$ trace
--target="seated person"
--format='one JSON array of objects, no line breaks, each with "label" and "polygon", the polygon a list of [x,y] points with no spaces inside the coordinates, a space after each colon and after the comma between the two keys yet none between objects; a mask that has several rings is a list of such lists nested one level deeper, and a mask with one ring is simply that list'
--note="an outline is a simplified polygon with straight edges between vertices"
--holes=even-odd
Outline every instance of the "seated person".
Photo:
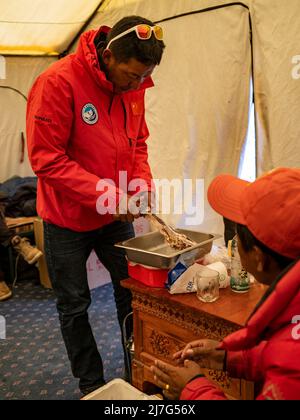
[{"label": "seated person", "polygon": [[179,363],[175,366],[156,360],[155,365],[151,367],[157,385],[164,389],[165,396],[170,399],[200,400],[227,399],[221,389],[203,375],[201,367],[228,371],[230,376],[256,382],[261,385],[256,400],[300,400],[300,323],[300,287],[300,169],[279,168],[261,177],[252,183],[241,180],[230,175],[219,175],[211,184],[208,191],[208,201],[215,210],[223,216],[237,223],[238,247],[243,267],[255,277],[257,281],[270,286],[258,305],[257,305],[244,328],[228,336],[220,343],[213,340],[198,340],[188,344],[184,349],[173,356]]},{"label": "seated person", "polygon": [[[33,264],[42,256],[42,252],[38,249],[30,245],[29,239],[25,237],[23,238],[19,236],[11,229],[9,229],[6,223],[3,208],[0,207],[0,255],[3,250],[2,246],[6,247],[11,245],[29,264]],[[7,285],[4,280],[4,274],[2,271],[0,265],[0,301],[6,300],[13,294]]]}]

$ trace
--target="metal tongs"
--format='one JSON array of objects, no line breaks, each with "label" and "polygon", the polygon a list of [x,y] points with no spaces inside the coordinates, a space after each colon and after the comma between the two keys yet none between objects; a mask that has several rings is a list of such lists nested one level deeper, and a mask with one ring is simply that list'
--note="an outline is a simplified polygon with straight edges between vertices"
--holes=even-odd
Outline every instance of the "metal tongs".
[{"label": "metal tongs", "polygon": [[157,227],[163,228],[166,232],[168,235],[172,235],[177,234],[177,233],[174,228],[173,228],[165,223],[162,219],[155,214],[151,213],[147,213],[146,215],[150,221],[152,221],[154,225],[160,225]]},{"label": "metal tongs", "polygon": [[195,245],[195,242],[189,239],[187,236],[177,232],[175,229],[168,225],[159,217],[155,214],[149,212],[145,215],[148,219],[149,221],[153,223],[164,236],[167,241],[170,245],[171,247],[184,249]]}]

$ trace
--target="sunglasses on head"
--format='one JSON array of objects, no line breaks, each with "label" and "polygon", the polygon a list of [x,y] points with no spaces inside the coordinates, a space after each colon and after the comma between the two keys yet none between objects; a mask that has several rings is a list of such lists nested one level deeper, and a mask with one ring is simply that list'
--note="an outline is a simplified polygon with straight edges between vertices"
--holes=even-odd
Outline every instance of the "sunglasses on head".
[{"label": "sunglasses on head", "polygon": [[157,40],[162,41],[163,39],[163,30],[160,26],[156,25],[155,26],[151,26],[147,24],[139,24],[121,33],[110,40],[106,48],[108,50],[112,42],[132,32],[135,32],[138,38],[139,39],[143,40],[147,40],[151,38],[153,32]]}]

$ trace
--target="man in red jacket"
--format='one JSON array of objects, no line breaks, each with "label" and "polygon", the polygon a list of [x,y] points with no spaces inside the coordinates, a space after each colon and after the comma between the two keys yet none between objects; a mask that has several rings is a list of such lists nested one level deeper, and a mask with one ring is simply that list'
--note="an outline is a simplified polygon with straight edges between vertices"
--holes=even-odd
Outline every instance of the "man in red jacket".
[{"label": "man in red jacket", "polygon": [[52,284],[57,297],[57,304],[62,332],[74,376],[80,379],[79,386],[84,394],[104,384],[103,366],[88,319],[87,311],[91,301],[87,280],[86,261],[93,248],[100,260],[111,274],[118,316],[120,325],[131,310],[131,293],[120,286],[120,280],[127,277],[127,266],[124,253],[114,247],[114,243],[131,238],[134,234],[131,222],[140,212],[132,210],[128,203],[127,196],[130,181],[138,179],[144,183],[139,193],[151,191],[152,175],[149,167],[146,140],[149,134],[145,120],[144,97],[146,88],[153,86],[151,75],[155,67],[160,63],[164,48],[162,28],[143,18],[136,16],[129,16],[118,22],[113,28],[101,27],[99,31],[90,31],[83,34],[76,52],[57,62],[39,76],[30,92],[27,113],[27,131],[29,156],[33,169],[39,178],[37,203],[38,211],[44,222],[45,251]]},{"label": "man in red jacket", "polygon": [[260,302],[255,309],[244,328],[226,337],[221,343],[211,340],[198,340],[188,344],[183,350],[173,355],[179,362],[179,366],[173,366],[157,360],[152,368],[157,384],[164,389],[167,397],[173,399],[226,399],[224,393],[202,374],[201,367],[218,370],[226,369],[231,377],[241,378],[263,384],[256,398],[266,400],[289,399],[300,399],[300,218],[300,169],[279,168],[261,177],[251,184],[230,175],[220,175],[213,181],[208,190],[208,201],[215,210],[226,218],[237,223],[238,245],[242,266],[260,282],[270,286]]}]

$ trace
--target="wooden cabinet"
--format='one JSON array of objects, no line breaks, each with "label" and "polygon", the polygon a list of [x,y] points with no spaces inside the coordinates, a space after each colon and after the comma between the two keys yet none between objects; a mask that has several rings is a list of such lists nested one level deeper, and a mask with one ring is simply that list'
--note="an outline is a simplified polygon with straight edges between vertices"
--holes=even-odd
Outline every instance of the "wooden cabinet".
[{"label": "wooden cabinet", "polygon": [[[137,281],[130,279],[122,281],[123,286],[130,289],[133,295],[134,343],[134,358],[132,364],[132,379],[133,385],[144,392],[152,391],[154,382],[153,376],[150,368],[155,358],[172,363],[172,354],[183,348],[188,342],[201,338],[209,338],[221,341],[224,337],[242,327],[265,291],[265,287],[255,283],[247,294],[239,294],[232,292],[229,288],[220,290],[220,298],[213,303],[203,303],[198,300],[195,293],[189,294],[171,295],[166,289],[157,289],[148,287]],[[226,372],[207,370],[206,373],[209,378],[218,383],[230,398],[239,399],[254,399],[254,384],[242,380],[230,378]]]}]

